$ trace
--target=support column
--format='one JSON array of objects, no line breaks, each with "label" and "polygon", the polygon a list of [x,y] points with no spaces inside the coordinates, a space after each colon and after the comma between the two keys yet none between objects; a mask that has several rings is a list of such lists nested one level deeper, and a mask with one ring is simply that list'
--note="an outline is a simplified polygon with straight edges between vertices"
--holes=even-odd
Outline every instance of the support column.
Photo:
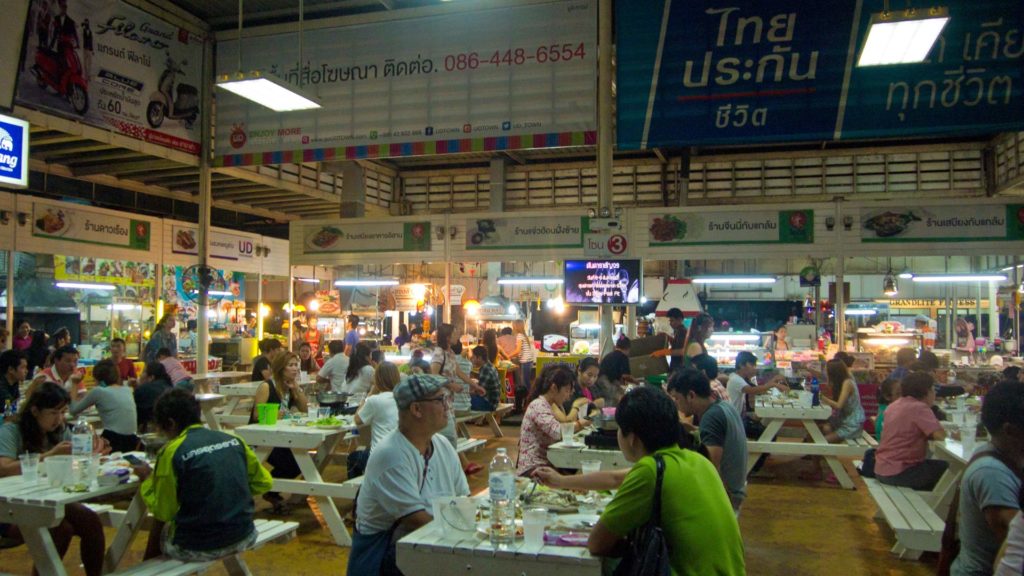
[{"label": "support column", "polygon": [[[493,212],[504,212],[506,204],[507,161],[503,158],[491,158],[489,170],[490,188],[490,204],[489,209]],[[501,263],[487,262],[485,294],[478,294],[477,299],[482,301],[485,296],[500,294],[501,290],[497,282],[501,274]]]},{"label": "support column", "polygon": [[[213,83],[208,80],[214,78],[212,37],[208,37],[204,43],[203,68],[203,93],[201,101],[201,150],[199,171],[198,234],[198,263],[203,267],[208,266],[212,192],[211,146],[212,138],[212,89]],[[209,298],[206,290],[200,290],[198,303],[196,344],[197,360],[196,370],[198,374],[205,374],[208,370],[209,340],[209,320],[207,316]]]},{"label": "support column", "polygon": [[342,200],[340,204],[340,216],[344,218],[359,218],[365,216],[366,194],[364,172],[362,166],[352,161],[343,163],[342,173],[343,177],[342,188]]},{"label": "support column", "polygon": [[[598,121],[598,150],[597,154],[599,205],[599,210],[613,215],[613,182],[612,177],[614,156],[613,155],[614,137],[613,133],[612,50],[613,0],[599,0],[599,52],[598,103],[599,112]],[[600,354],[605,355],[614,349],[613,340],[614,322],[612,316],[612,305],[602,304],[600,308],[601,333],[600,338]]]},{"label": "support column", "polygon": [[15,329],[14,320],[14,301],[15,255],[16,254],[13,241],[7,253],[7,268],[6,291],[6,317],[5,326],[7,330],[8,337],[4,344],[7,349],[12,349],[13,337]]}]

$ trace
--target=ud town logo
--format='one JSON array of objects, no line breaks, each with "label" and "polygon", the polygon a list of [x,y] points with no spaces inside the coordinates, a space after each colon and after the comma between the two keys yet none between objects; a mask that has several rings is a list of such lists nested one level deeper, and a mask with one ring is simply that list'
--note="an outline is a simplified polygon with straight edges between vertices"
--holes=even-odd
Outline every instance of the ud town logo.
[{"label": "ud town logo", "polygon": [[247,143],[247,136],[244,128],[244,124],[236,124],[231,128],[230,142],[231,146],[236,149],[242,148]]}]

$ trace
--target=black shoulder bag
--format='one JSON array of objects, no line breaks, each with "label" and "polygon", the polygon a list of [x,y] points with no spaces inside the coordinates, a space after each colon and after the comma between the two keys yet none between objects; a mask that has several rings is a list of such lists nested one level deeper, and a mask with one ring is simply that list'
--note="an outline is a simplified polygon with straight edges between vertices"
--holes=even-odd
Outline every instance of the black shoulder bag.
[{"label": "black shoulder bag", "polygon": [[655,455],[657,474],[651,516],[648,522],[633,531],[628,540],[627,550],[620,563],[614,572],[614,576],[669,576],[671,572],[668,547],[665,535],[660,525],[661,492],[665,466],[663,456]]}]

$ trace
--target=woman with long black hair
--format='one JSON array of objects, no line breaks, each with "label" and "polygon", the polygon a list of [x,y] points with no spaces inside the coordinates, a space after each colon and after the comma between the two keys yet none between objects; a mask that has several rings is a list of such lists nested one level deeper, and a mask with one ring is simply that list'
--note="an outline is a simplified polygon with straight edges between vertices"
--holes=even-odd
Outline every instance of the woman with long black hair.
[{"label": "woman with long black hair", "polygon": [[344,391],[351,395],[349,404],[358,406],[365,398],[374,382],[374,367],[371,363],[372,350],[366,342],[358,342],[352,354],[346,372],[345,378],[346,382]]}]

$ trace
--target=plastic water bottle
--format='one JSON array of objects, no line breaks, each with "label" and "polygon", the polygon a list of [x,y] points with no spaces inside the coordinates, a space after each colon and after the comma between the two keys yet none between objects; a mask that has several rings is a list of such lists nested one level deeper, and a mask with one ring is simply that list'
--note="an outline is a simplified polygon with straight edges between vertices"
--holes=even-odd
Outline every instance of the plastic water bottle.
[{"label": "plastic water bottle", "polygon": [[812,395],[812,406],[820,406],[820,385],[818,379],[814,376],[811,381],[811,385],[810,387]]},{"label": "plastic water bottle", "polygon": [[84,416],[80,416],[72,430],[72,455],[78,457],[78,456],[91,458],[93,451],[93,430],[91,425],[85,420]]},{"label": "plastic water bottle", "polygon": [[512,545],[515,537],[515,522],[516,490],[515,486],[516,470],[505,448],[498,448],[497,452],[489,466],[489,494],[491,506],[491,525],[490,542],[495,545]]}]

